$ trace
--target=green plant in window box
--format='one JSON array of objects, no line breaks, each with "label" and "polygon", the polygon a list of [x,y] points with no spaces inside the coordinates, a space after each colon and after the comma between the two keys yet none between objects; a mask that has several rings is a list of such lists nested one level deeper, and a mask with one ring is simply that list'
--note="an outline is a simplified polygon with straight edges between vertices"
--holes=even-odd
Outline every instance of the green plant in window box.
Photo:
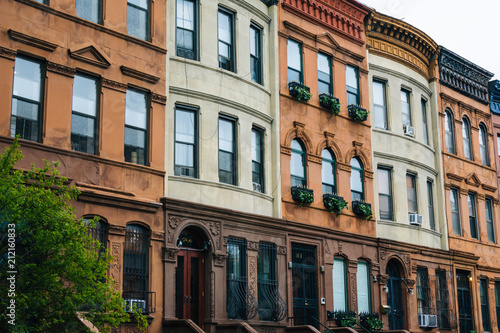
[{"label": "green plant in window box", "polygon": [[289,91],[290,95],[298,99],[299,105],[302,100],[306,102],[313,96],[310,92],[310,88],[298,82],[294,81],[293,81],[289,83]]},{"label": "green plant in window box", "polygon": [[320,103],[321,106],[331,111],[331,115],[338,115],[340,111],[341,104],[339,101],[339,99],[331,95],[324,93],[319,95]]},{"label": "green plant in window box", "polygon": [[360,325],[371,332],[379,331],[383,329],[383,321],[379,319],[379,317],[378,313],[360,313],[359,317],[360,321]]},{"label": "green plant in window box", "polygon": [[373,215],[373,213],[371,209],[371,204],[361,200],[354,200],[352,203],[352,209],[354,213],[362,217],[367,221],[371,219]]},{"label": "green plant in window box", "polygon": [[353,327],[357,324],[356,317],[356,313],[352,311],[336,311],[335,314],[335,319],[338,327],[344,327],[355,328]]},{"label": "green plant in window box", "polygon": [[358,105],[352,104],[348,106],[348,113],[350,117],[354,120],[359,121],[366,121],[370,112]]},{"label": "green plant in window box", "polygon": [[294,185],[296,186],[292,186],[291,191],[292,196],[293,200],[297,202],[298,203],[300,207],[307,206],[314,202],[314,194],[313,190],[302,186]]},{"label": "green plant in window box", "polygon": [[330,193],[326,193],[324,194],[323,195],[323,201],[324,205],[329,212],[334,213],[338,216],[339,216],[344,208],[347,208],[348,203],[344,199],[344,198],[335,194]]}]

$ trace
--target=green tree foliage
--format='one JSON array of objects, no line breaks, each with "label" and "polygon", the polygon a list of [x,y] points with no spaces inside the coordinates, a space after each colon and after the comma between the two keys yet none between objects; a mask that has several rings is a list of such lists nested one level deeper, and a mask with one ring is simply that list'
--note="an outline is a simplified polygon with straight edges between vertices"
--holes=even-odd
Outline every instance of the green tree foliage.
[{"label": "green tree foliage", "polygon": [[[14,165],[23,157],[16,139],[11,147],[6,149],[0,157],[0,324],[2,331],[21,332],[74,332],[88,329],[76,317],[87,319],[102,332],[130,320],[130,315],[124,310],[124,302],[115,286],[115,281],[107,279],[107,271],[112,258],[109,252],[99,251],[100,243],[94,240],[88,231],[88,227],[83,220],[76,220],[74,209],[70,205],[71,201],[75,200],[79,192],[76,188],[67,186],[67,179],[59,176],[56,163],[45,162],[44,168],[31,167],[28,171],[17,170]],[[137,314],[139,323],[144,323],[144,315]],[[89,224],[95,227],[96,219]]]}]

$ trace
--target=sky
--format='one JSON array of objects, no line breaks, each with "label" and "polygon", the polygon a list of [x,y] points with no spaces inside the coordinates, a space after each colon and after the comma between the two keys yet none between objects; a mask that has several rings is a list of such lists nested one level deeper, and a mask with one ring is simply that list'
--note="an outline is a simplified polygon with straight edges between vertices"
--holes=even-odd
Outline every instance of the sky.
[{"label": "sky", "polygon": [[500,79],[500,0],[386,0],[358,0],[358,1],[383,13],[404,21],[414,26],[427,34],[439,45],[443,46],[486,70],[495,74],[494,79]]}]

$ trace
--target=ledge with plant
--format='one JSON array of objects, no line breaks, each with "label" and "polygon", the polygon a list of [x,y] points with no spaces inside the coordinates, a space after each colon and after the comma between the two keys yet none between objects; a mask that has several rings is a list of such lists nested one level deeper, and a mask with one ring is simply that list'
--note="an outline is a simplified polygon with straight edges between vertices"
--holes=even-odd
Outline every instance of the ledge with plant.
[{"label": "ledge with plant", "polygon": [[334,314],[334,318],[338,327],[345,327],[354,328],[355,325],[357,325],[356,317],[356,313],[353,311],[335,311]]},{"label": "ledge with plant", "polygon": [[383,329],[383,321],[379,319],[379,317],[378,313],[360,313],[359,317],[360,323],[360,325],[371,332],[374,332],[379,331]]},{"label": "ledge with plant", "polygon": [[310,92],[310,88],[301,83],[294,81],[293,81],[288,84],[289,88],[289,94],[297,99],[300,104],[300,101],[304,101],[306,102],[310,99],[311,99],[312,95]]},{"label": "ledge with plant", "polygon": [[348,106],[348,113],[351,118],[356,121],[366,121],[370,112],[358,105],[352,104]]},{"label": "ledge with plant", "polygon": [[352,203],[352,210],[355,214],[360,216],[367,220],[367,221],[371,219],[373,215],[372,209],[371,208],[371,204],[361,200],[354,200]]},{"label": "ledge with plant", "polygon": [[329,94],[323,93],[319,95],[320,105],[321,106],[329,110],[330,110],[331,114],[334,115],[338,115],[340,111],[341,104],[339,100],[339,99]]},{"label": "ledge with plant", "polygon": [[342,196],[339,196],[335,194],[330,193],[327,193],[323,194],[323,201],[324,205],[329,212],[334,213],[338,216],[339,216],[344,208],[347,208],[348,203],[344,199]]},{"label": "ledge with plant", "polygon": [[298,203],[300,207],[305,206],[307,206],[314,202],[314,194],[313,190],[302,186],[296,185],[291,187],[291,189],[292,199]]}]

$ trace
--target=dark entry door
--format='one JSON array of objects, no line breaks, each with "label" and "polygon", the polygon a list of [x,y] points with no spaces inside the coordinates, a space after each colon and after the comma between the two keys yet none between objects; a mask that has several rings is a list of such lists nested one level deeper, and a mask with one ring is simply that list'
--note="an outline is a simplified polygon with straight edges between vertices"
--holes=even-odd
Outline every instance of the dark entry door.
[{"label": "dark entry door", "polygon": [[460,333],[469,333],[473,328],[471,297],[469,277],[469,272],[465,271],[457,271],[457,293],[459,313]]},{"label": "dark entry door", "polygon": [[176,281],[176,316],[180,319],[191,319],[200,327],[204,330],[204,325],[203,321],[204,315],[204,252],[189,250],[182,250],[178,252],[177,258]]},{"label": "dark entry door", "polygon": [[293,325],[311,325],[317,328],[317,323],[313,318],[317,318],[317,287],[315,247],[301,244],[292,244],[292,261],[293,265],[292,269],[293,287],[293,315],[294,321]]},{"label": "dark entry door", "polygon": [[387,266],[388,282],[388,292],[387,296],[388,304],[390,307],[390,311],[388,315],[389,323],[389,329],[392,330],[404,329],[404,315],[403,308],[402,289],[400,273],[397,265],[394,261],[390,261]]}]

